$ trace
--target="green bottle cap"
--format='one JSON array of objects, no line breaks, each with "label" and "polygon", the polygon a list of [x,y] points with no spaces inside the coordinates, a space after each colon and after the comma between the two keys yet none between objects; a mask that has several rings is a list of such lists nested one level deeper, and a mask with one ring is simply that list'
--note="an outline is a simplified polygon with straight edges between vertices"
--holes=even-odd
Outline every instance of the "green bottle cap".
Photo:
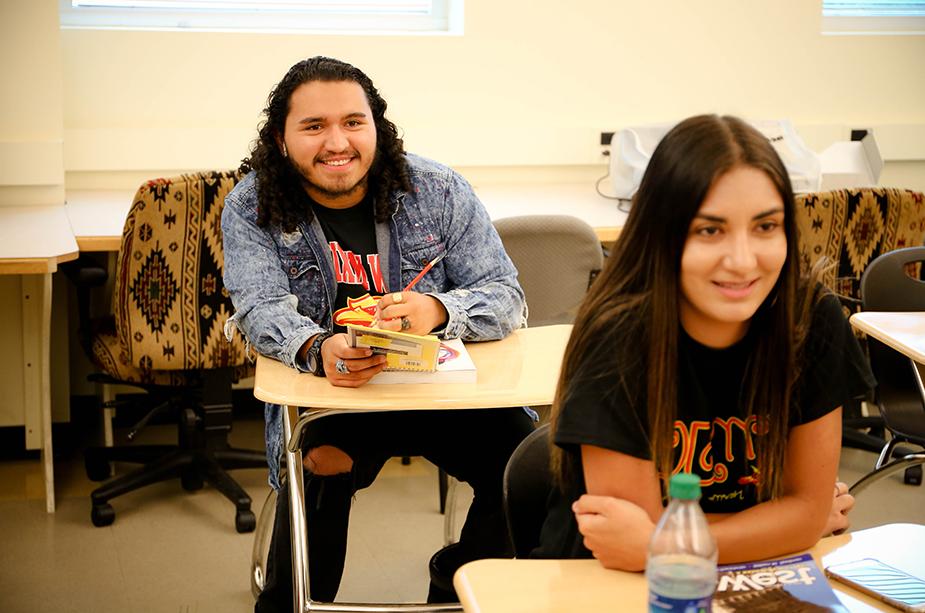
[{"label": "green bottle cap", "polygon": [[679,473],[672,476],[670,480],[669,491],[670,497],[674,499],[689,500],[695,500],[699,499],[701,494],[700,485],[700,476],[690,473]]}]

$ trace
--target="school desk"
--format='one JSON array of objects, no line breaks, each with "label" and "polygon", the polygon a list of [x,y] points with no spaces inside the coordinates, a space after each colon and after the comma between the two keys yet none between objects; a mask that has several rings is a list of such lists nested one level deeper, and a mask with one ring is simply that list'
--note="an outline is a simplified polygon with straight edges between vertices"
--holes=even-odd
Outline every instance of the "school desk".
[{"label": "school desk", "polygon": [[[454,585],[467,613],[563,613],[605,611],[645,611],[647,607],[647,584],[644,574],[604,569],[597,560],[515,560],[487,559],[469,563],[460,568],[454,578]],[[925,526],[910,524],[892,524],[823,539],[809,550],[820,567],[869,557],[873,557],[916,576],[925,577]],[[853,613],[896,610],[891,607],[834,580],[829,582],[846,608]]]},{"label": "school desk", "polygon": [[[301,440],[304,430],[314,420],[332,414],[348,412],[410,410],[442,410],[508,407],[550,404],[553,398],[563,354],[571,329],[570,324],[518,330],[503,340],[479,343],[467,343],[466,347],[477,368],[477,382],[461,384],[420,384],[368,385],[355,389],[332,386],[324,379],[289,368],[277,361],[263,357],[257,359],[254,392],[258,399],[283,406],[284,440],[287,466],[302,466]],[[290,518],[292,529],[294,600],[297,611],[390,610],[390,605],[365,605],[366,609],[350,605],[313,602],[308,599],[308,567],[302,471],[294,471],[287,480],[290,494]],[[431,611],[459,610],[458,606],[438,608],[418,605],[414,609],[403,605],[400,610]]]},{"label": "school desk", "polygon": [[17,206],[13,207],[0,207],[0,274],[21,275],[23,392],[23,421],[25,428],[27,449],[41,449],[47,512],[55,512],[51,404],[50,353],[52,277],[60,263],[76,259],[78,250],[64,206]]}]

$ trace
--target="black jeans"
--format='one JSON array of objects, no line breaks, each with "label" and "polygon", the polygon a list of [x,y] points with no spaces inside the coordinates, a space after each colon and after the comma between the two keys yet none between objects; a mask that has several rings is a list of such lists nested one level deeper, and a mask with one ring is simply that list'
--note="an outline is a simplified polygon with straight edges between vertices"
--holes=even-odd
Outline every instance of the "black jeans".
[{"label": "black jeans", "polygon": [[[474,497],[460,535],[460,563],[487,557],[511,557],[511,552],[502,507],[502,477],[508,458],[519,443],[533,428],[532,421],[522,408],[435,411],[405,411],[385,413],[345,414],[324,417],[312,423],[307,434],[306,449],[324,445],[333,445],[345,451],[353,460],[353,470],[350,474],[322,477],[305,473],[305,501],[308,531],[310,594],[313,601],[334,602],[344,568],[350,507],[355,492],[372,484],[384,464],[392,456],[423,456],[452,476],[472,485]],[[288,486],[283,484],[278,497],[275,522],[268,558],[266,583],[254,609],[259,613],[291,611],[293,598]]]}]

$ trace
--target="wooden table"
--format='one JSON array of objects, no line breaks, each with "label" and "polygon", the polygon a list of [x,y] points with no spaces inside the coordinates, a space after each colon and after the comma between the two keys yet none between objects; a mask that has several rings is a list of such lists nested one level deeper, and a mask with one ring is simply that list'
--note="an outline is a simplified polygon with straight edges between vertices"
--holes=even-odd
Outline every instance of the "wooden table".
[{"label": "wooden table", "polygon": [[133,201],[135,191],[125,190],[67,190],[66,195],[66,204],[68,216],[80,251],[94,251],[119,252],[124,224]]},{"label": "wooden table", "polygon": [[627,214],[619,210],[617,200],[606,198],[597,193],[593,183],[560,183],[546,184],[538,183],[529,185],[521,184],[475,186],[476,193],[485,206],[492,220],[522,215],[553,214],[571,215],[583,220],[594,229],[599,239],[603,244],[615,241],[626,222]]},{"label": "wooden table", "polygon": [[[438,410],[505,407],[550,404],[553,398],[563,355],[571,329],[570,324],[518,330],[504,340],[466,345],[477,368],[477,381],[473,383],[440,385],[424,384],[369,385],[355,389],[331,386],[326,379],[292,370],[277,361],[262,357],[257,359],[254,393],[258,399],[283,406],[284,438],[287,466],[302,466],[301,440],[305,429],[311,421],[330,414],[356,411]],[[294,471],[287,480],[290,494],[295,609],[301,611],[389,610],[387,605],[353,605],[317,603],[308,599],[308,565],[302,471]],[[458,611],[458,606],[403,605],[401,609],[407,611]],[[300,413],[299,407],[310,407]]]},{"label": "wooden table", "polygon": [[[592,183],[558,183],[554,184],[517,184],[485,185],[474,189],[485,206],[492,220],[522,215],[549,214],[567,214],[580,218],[594,228],[601,242],[608,243],[616,239],[625,223],[627,214],[618,209],[617,201],[600,196]],[[119,251],[123,225],[134,196],[134,191],[124,190],[67,190],[66,197],[68,214],[81,251]]]},{"label": "wooden table", "polygon": [[[596,560],[510,560],[490,559],[467,563],[454,576],[454,586],[467,613],[563,613],[603,611],[645,611],[647,607],[647,585],[644,574],[607,570]],[[866,557],[877,557],[886,563],[925,578],[925,527],[912,524],[894,524],[823,539],[809,551],[821,567]],[[890,606],[833,580],[831,584],[843,604],[852,612],[893,611]]]},{"label": "wooden table", "polygon": [[52,275],[60,263],[76,259],[78,250],[64,206],[29,206],[25,207],[0,207],[0,274],[21,275],[22,324],[24,379],[24,419],[27,449],[41,449],[45,486],[47,512],[55,512],[51,404],[50,357]]},{"label": "wooden table", "polygon": [[851,325],[905,355],[919,364],[925,364],[925,312],[886,312],[864,311],[852,315],[850,319]]}]

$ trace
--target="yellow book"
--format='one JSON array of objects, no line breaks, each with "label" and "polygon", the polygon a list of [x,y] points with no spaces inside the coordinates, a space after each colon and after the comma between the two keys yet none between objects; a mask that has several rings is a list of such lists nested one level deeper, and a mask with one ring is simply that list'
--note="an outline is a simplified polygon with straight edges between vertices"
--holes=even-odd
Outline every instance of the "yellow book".
[{"label": "yellow book", "polygon": [[385,371],[416,371],[431,372],[436,371],[440,342],[434,335],[416,335],[361,326],[346,323],[348,343],[351,347],[370,348],[374,353],[385,354],[387,358]]},{"label": "yellow book", "polygon": [[460,338],[441,341],[436,370],[432,372],[398,371],[381,372],[370,379],[368,384],[442,384],[477,383],[477,369]]}]

